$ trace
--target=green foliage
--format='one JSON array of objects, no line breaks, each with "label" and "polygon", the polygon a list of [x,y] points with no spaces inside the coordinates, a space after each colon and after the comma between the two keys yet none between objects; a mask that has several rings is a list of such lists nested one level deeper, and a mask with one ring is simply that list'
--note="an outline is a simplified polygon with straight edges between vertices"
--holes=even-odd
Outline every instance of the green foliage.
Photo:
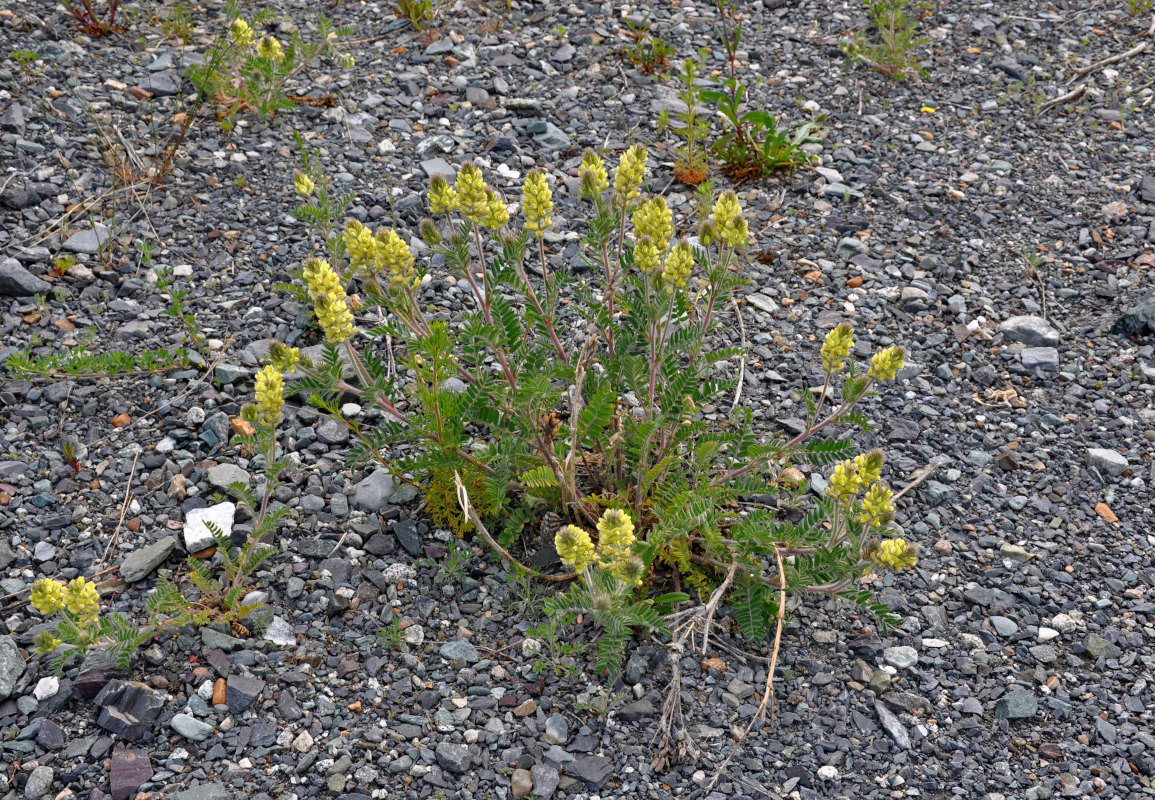
[{"label": "green foliage", "polygon": [[666,39],[653,31],[653,21],[647,17],[640,19],[626,17],[624,21],[627,25],[630,42],[625,49],[625,58],[645,74],[655,74],[663,71],[667,65],[668,59],[676,49]]},{"label": "green foliage", "polygon": [[683,140],[684,144],[677,148],[677,159],[674,169],[675,176],[684,184],[693,185],[701,184],[709,175],[709,166],[701,149],[701,143],[710,133],[710,120],[702,116],[698,110],[701,94],[696,83],[700,70],[698,63],[690,58],[683,63],[683,68],[678,77],[682,85],[679,96],[686,109],[677,113],[680,124],[672,126],[673,132]]},{"label": "green foliage", "polygon": [[1153,6],[1152,0],[1126,0],[1127,8],[1130,15],[1135,16],[1152,10]]},{"label": "green foliage", "polygon": [[[123,31],[125,27],[124,21],[117,18],[121,0],[106,0],[102,3],[97,0],[62,0],[63,5],[73,17],[82,32],[92,37],[103,37],[115,33]],[[102,4],[103,10],[99,9]]]},{"label": "green foliage", "polygon": [[146,240],[135,240],[141,266],[147,269],[152,269],[156,277],[156,289],[163,295],[167,295],[169,304],[163,314],[178,321],[184,331],[186,343],[200,354],[206,353],[206,344],[194,314],[186,308],[185,303],[189,290],[176,288],[173,267],[165,265],[153,265],[153,244]]},{"label": "green foliage", "polygon": [[423,31],[435,25],[438,16],[432,0],[396,0],[394,7],[394,12],[397,17],[407,20],[416,31]]},{"label": "green foliage", "polygon": [[60,376],[79,377],[123,375],[137,373],[153,373],[185,366],[188,362],[187,352],[182,347],[172,351],[167,349],[145,350],[135,353],[116,351],[105,353],[92,353],[82,349],[71,350],[60,354],[34,355],[31,350],[19,351],[11,355],[3,362],[6,371],[12,376],[18,378],[47,378]]},{"label": "green foliage", "polygon": [[873,35],[859,34],[844,47],[847,55],[896,80],[903,80],[917,75],[919,71],[916,50],[929,40],[918,35],[915,23],[907,16],[908,0],[864,0],[867,14],[873,29]]}]

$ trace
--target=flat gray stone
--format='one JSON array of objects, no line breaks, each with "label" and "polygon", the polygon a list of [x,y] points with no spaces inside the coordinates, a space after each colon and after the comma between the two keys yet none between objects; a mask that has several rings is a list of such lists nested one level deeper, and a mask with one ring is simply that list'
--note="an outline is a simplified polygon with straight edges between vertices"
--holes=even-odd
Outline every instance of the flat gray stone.
[{"label": "flat gray stone", "polygon": [[886,647],[883,655],[885,662],[897,669],[907,669],[915,666],[918,662],[918,654],[914,647],[907,646]]},{"label": "flat gray stone", "polygon": [[1031,691],[1017,689],[1012,691],[997,701],[995,709],[995,719],[1022,719],[1035,717],[1037,710],[1037,699]]},{"label": "flat gray stone", "polygon": [[898,718],[883,701],[875,700],[875,707],[876,712],[885,731],[901,748],[909,750],[912,746],[909,734]]},{"label": "flat gray stone", "polygon": [[441,157],[435,157],[421,161],[421,168],[430,179],[436,175],[441,175],[451,182],[456,179],[456,170],[448,161]]},{"label": "flat gray stone", "polygon": [[1058,350],[1054,347],[1028,347],[1021,350],[1020,357],[1023,367],[1030,370],[1037,369],[1055,373],[1059,371],[1060,362]]},{"label": "flat gray stone", "polygon": [[542,764],[536,764],[531,767],[531,773],[535,800],[549,800],[556,790],[560,781],[558,770],[554,767]]},{"label": "flat gray stone", "polygon": [[228,490],[235,482],[247,486],[250,480],[249,473],[235,464],[227,463],[221,463],[210,468],[207,473],[208,481],[215,487]]},{"label": "flat gray stone", "polygon": [[37,766],[29,775],[24,789],[25,797],[29,800],[36,800],[50,793],[54,779],[54,770],[47,766]]},{"label": "flat gray stone", "polygon": [[47,295],[51,290],[51,285],[32,274],[13,258],[8,258],[0,261],[0,296],[13,297],[28,297],[38,294]]},{"label": "flat gray stone", "polygon": [[452,662],[457,661],[463,661],[467,663],[476,663],[479,659],[479,655],[475,647],[470,642],[460,639],[445,643],[440,650],[440,655],[444,658]]},{"label": "flat gray stone", "polygon": [[367,476],[355,485],[353,504],[356,508],[373,513],[378,513],[394,494],[396,487],[392,476],[386,469],[378,469]]},{"label": "flat gray stone", "polygon": [[1020,315],[1008,319],[999,325],[999,330],[1009,342],[1020,342],[1030,347],[1058,347],[1061,342],[1061,335],[1045,319],[1031,315]]},{"label": "flat gray stone", "polygon": [[111,242],[111,233],[107,227],[97,223],[94,228],[75,233],[63,242],[62,246],[65,250],[76,253],[92,255],[98,254],[100,250]]},{"label": "flat gray stone", "polygon": [[443,741],[436,746],[435,755],[437,762],[443,769],[456,774],[463,774],[469,769],[472,762],[472,755],[466,746]]},{"label": "flat gray stone", "polygon": [[131,553],[120,566],[119,573],[122,579],[129,583],[133,583],[141,580],[153,572],[158,566],[164,562],[176,547],[177,542],[174,536],[167,536],[159,541]]},{"label": "flat gray stone", "polygon": [[1129,468],[1129,463],[1126,457],[1114,450],[1102,448],[1092,448],[1087,450],[1087,460],[1089,466],[1101,472],[1114,477],[1121,475]]},{"label": "flat gray stone", "polygon": [[174,716],[169,724],[180,735],[193,741],[204,741],[213,733],[213,726],[185,713],[179,713]]},{"label": "flat gray stone", "polygon": [[10,636],[0,636],[0,701],[10,697],[17,681],[21,678],[25,671],[26,665],[16,644]]}]

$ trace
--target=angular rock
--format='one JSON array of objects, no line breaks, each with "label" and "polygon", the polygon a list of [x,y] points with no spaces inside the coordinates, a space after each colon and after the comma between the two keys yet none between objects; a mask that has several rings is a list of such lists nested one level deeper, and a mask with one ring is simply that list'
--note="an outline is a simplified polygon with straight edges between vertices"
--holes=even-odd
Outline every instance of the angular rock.
[{"label": "angular rock", "polygon": [[52,289],[51,285],[32,274],[13,258],[0,260],[0,296],[15,297],[28,297],[38,294],[48,294]]},{"label": "angular rock", "polygon": [[95,698],[94,703],[102,709],[96,721],[98,725],[128,741],[137,741],[150,729],[164,708],[166,695],[148,688],[145,684],[133,681],[110,680]]},{"label": "angular rock", "polygon": [[1040,369],[1050,372],[1058,372],[1060,364],[1059,354],[1057,349],[1053,347],[1029,347],[1023,349],[1020,354],[1021,364],[1028,370]]},{"label": "angular rock", "polygon": [[167,536],[159,541],[131,553],[120,566],[119,573],[122,579],[129,584],[142,580],[149,575],[168,558],[177,545],[175,537]]},{"label": "angular rock", "polygon": [[236,674],[231,674],[227,680],[227,703],[231,712],[236,713],[242,712],[258,699],[266,686],[265,682],[257,679]]},{"label": "angular rock", "polygon": [[213,732],[213,726],[185,713],[178,713],[170,720],[169,725],[182,736],[193,741],[202,741],[208,738]]},{"label": "angular rock", "polygon": [[1035,717],[1037,710],[1037,699],[1033,692],[1017,688],[998,700],[995,707],[995,719],[1022,719]]},{"label": "angular rock", "polygon": [[36,741],[38,745],[47,750],[53,751],[63,749],[66,743],[64,731],[58,724],[49,719],[43,719],[36,737]]},{"label": "angular rock", "polygon": [[127,749],[114,752],[112,757],[109,776],[112,796],[113,800],[125,800],[129,797],[133,797],[141,785],[152,779],[153,770],[147,753],[141,750]]},{"label": "angular rock", "polygon": [[354,506],[362,510],[374,513],[380,512],[383,507],[394,493],[396,489],[392,476],[387,470],[378,469],[358,482],[354,487],[355,491],[353,502]]},{"label": "angular rock", "polygon": [[1110,330],[1112,334],[1128,336],[1155,334],[1155,294],[1134,305],[1118,317],[1113,324]]},{"label": "angular rock", "polygon": [[79,698],[86,700],[91,700],[98,696],[110,681],[119,678],[124,678],[126,674],[114,664],[109,663],[86,668],[79,673],[72,684],[72,689]]},{"label": "angular rock", "polygon": [[1114,477],[1121,475],[1129,468],[1129,463],[1126,457],[1114,450],[1102,448],[1092,448],[1087,450],[1087,460],[1089,466],[1101,472]]},{"label": "angular rock", "polygon": [[224,502],[212,506],[192,510],[187,513],[184,530],[185,550],[190,553],[197,553],[215,545],[215,540],[206,523],[214,524],[227,539],[231,534],[236,508],[233,502]]},{"label": "angular rock", "polygon": [[1020,342],[1030,347],[1058,347],[1061,342],[1061,335],[1045,319],[1031,315],[1020,315],[1008,319],[999,325],[999,330],[1009,342]]},{"label": "angular rock", "polygon": [[567,776],[584,782],[590,791],[597,791],[605,784],[613,773],[614,767],[613,761],[607,757],[595,755],[588,755],[575,758],[573,762],[567,765],[565,770]]},{"label": "angular rock", "polygon": [[1082,644],[1084,648],[1092,658],[1097,659],[1101,657],[1112,658],[1118,658],[1122,655],[1122,651],[1119,647],[1103,637],[1094,633],[1088,633],[1084,638]]},{"label": "angular rock", "polygon": [[652,703],[648,700],[643,698],[632,702],[625,705],[617,712],[617,716],[621,719],[628,722],[635,722],[645,718],[655,716],[656,710]]},{"label": "angular rock", "polygon": [[436,746],[435,755],[437,762],[443,769],[456,774],[463,774],[468,770],[472,762],[472,756],[468,748],[463,745],[442,741]]},{"label": "angular rock", "polygon": [[548,765],[536,764],[530,768],[533,785],[534,800],[549,800],[556,790],[560,781],[560,777],[557,769]]},{"label": "angular rock", "polygon": [[96,255],[111,242],[112,234],[106,226],[97,223],[95,227],[75,233],[62,243],[62,248],[68,251],[81,254]]},{"label": "angular rock", "polygon": [[884,730],[901,748],[909,750],[912,746],[909,734],[898,718],[884,702],[876,700],[874,706]]},{"label": "angular rock", "polygon": [[0,636],[0,701],[9,698],[17,682],[24,674],[26,665],[16,644],[10,636]]},{"label": "angular rock", "polygon": [[49,794],[54,780],[54,770],[47,766],[37,766],[29,775],[24,789],[25,797],[29,800],[36,800]]},{"label": "angular rock", "polygon": [[228,490],[235,482],[247,486],[250,479],[249,473],[238,466],[230,463],[222,463],[211,467],[206,474],[210,484],[221,489]]},{"label": "angular rock", "polygon": [[452,662],[457,661],[463,661],[467,663],[476,663],[479,659],[479,655],[475,647],[470,642],[460,639],[445,643],[440,650],[440,655],[444,658]]}]

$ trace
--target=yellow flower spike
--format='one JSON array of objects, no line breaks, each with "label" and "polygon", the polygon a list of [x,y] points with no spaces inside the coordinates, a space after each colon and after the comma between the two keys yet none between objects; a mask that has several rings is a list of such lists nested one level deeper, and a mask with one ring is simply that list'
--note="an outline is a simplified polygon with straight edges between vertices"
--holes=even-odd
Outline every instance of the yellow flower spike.
[{"label": "yellow flower spike", "polygon": [[327,262],[319,259],[312,259],[306,263],[303,276],[314,304],[314,312],[329,344],[336,346],[351,338],[354,332],[353,317],[348,305],[345,291],[338,276]]},{"label": "yellow flower spike", "polygon": [[649,237],[643,237],[638,243],[634,250],[634,265],[638,270],[647,275],[653,280],[657,280],[661,273],[661,260],[663,248],[659,248]]},{"label": "yellow flower spike", "polygon": [[825,372],[832,375],[838,373],[843,367],[846,359],[849,355],[854,343],[852,326],[845,322],[840,324],[828,332],[821,350],[822,365]]},{"label": "yellow flower spike", "polygon": [[848,503],[856,497],[860,489],[856,467],[853,461],[848,459],[836,465],[830,476],[826,493],[831,498],[843,503]]},{"label": "yellow flower spike", "polygon": [[633,548],[635,540],[633,521],[627,513],[619,509],[610,508],[603,513],[597,525],[597,529],[599,533],[599,549],[604,559],[611,565],[623,562],[633,555]]},{"label": "yellow flower spike", "polygon": [[486,209],[480,221],[482,226],[495,232],[500,230],[509,222],[509,215],[508,208],[495,191],[487,188],[487,202]]},{"label": "yellow flower spike", "polygon": [[866,487],[880,480],[882,467],[884,462],[884,456],[881,450],[876,449],[869,452],[856,456],[854,460],[855,466],[858,472],[858,479],[861,487]]},{"label": "yellow flower spike", "polygon": [[893,346],[878,352],[872,357],[868,373],[869,377],[877,381],[885,381],[895,379],[899,370],[903,368],[905,356],[905,348]]},{"label": "yellow flower spike", "polygon": [[348,221],[341,235],[354,269],[372,274],[376,272],[377,244],[372,233],[357,220],[353,219]]},{"label": "yellow flower spike", "polygon": [[742,209],[735,193],[731,190],[727,190],[718,197],[713,206],[713,218],[717,230],[722,231],[731,225],[741,214]]},{"label": "yellow flower spike", "polygon": [[887,539],[868,549],[867,556],[875,565],[899,571],[908,567],[913,567],[917,562],[917,549],[901,538]]},{"label": "yellow flower spike", "polygon": [[83,627],[89,627],[96,622],[99,612],[99,596],[93,583],[80,576],[72,580],[63,589],[63,601],[65,609],[77,618],[77,623]]},{"label": "yellow flower spike", "polygon": [[460,206],[463,216],[473,224],[478,224],[481,218],[489,209],[488,189],[482,175],[481,170],[468,161],[459,170],[456,183],[456,188]]},{"label": "yellow flower spike", "polygon": [[56,612],[63,606],[63,587],[58,581],[47,578],[42,578],[33,585],[30,595],[30,602],[32,606],[46,616]]},{"label": "yellow flower spike", "polygon": [[923,106],[920,110],[925,113],[929,113],[932,114],[936,112],[935,108],[927,106]]},{"label": "yellow flower spike", "polygon": [[644,177],[648,155],[647,151],[640,145],[633,145],[624,152],[620,158],[614,181],[615,198],[619,207],[624,208],[638,197],[640,187]]},{"label": "yellow flower spike", "polygon": [[694,263],[692,248],[688,242],[681,241],[670,250],[665,259],[662,274],[662,281],[667,293],[672,294],[675,290],[687,288],[688,282]]},{"label": "yellow flower spike", "polygon": [[257,373],[255,383],[255,393],[258,421],[261,426],[270,430],[275,429],[281,418],[284,401],[284,384],[281,371],[271,364],[263,368]]},{"label": "yellow flower spike", "polygon": [[261,58],[274,63],[281,62],[284,58],[284,51],[282,46],[276,38],[270,35],[266,35],[261,38],[257,46],[257,55]]},{"label": "yellow flower spike", "polygon": [[737,249],[744,248],[749,242],[750,235],[748,224],[744,217],[739,216],[732,220],[729,225],[719,230],[719,238],[732,248]]},{"label": "yellow flower spike", "polygon": [[613,563],[610,568],[611,574],[626,586],[640,586],[646,577],[646,569],[644,561],[636,555],[632,555],[627,558]]},{"label": "yellow flower spike", "polygon": [[303,363],[304,359],[298,348],[288,346],[275,340],[270,346],[269,353],[270,364],[282,373],[293,373]]},{"label": "yellow flower spike", "polygon": [[604,162],[592,149],[587,149],[583,154],[579,174],[581,180],[580,191],[582,198],[592,200],[602,194],[609,187],[607,172]]},{"label": "yellow flower spike", "polygon": [[294,188],[297,194],[302,197],[309,197],[313,194],[315,187],[314,181],[307,175],[303,173],[297,173],[294,179]]},{"label": "yellow flower spike", "polygon": [[378,250],[382,261],[389,273],[389,282],[392,286],[403,289],[411,287],[416,277],[414,266],[414,258],[407,243],[399,236],[395,230],[390,229],[377,233]]},{"label": "yellow flower spike", "polygon": [[441,174],[437,174],[431,180],[429,193],[430,211],[434,214],[448,214],[458,209],[459,205],[458,193]]},{"label": "yellow flower spike", "polygon": [[555,548],[563,563],[576,572],[580,573],[595,560],[595,548],[589,535],[585,530],[573,525],[566,525],[558,530],[555,536]]},{"label": "yellow flower spike", "polygon": [[648,237],[656,243],[664,251],[674,232],[672,214],[664,198],[657,197],[640,204],[633,214],[633,223],[636,235],[640,238]]},{"label": "yellow flower spike", "polygon": [[536,234],[539,238],[543,237],[544,231],[552,225],[551,215],[554,208],[551,190],[544,174],[534,170],[528,174],[523,185],[523,199],[522,203],[526,219],[525,226],[526,230]]},{"label": "yellow flower spike", "polygon": [[251,46],[253,38],[253,33],[251,28],[247,22],[243,19],[238,17],[231,24],[229,30],[230,38],[233,44],[237,47],[243,49]]},{"label": "yellow flower spike", "polygon": [[889,522],[894,518],[895,510],[893,502],[893,494],[889,487],[883,483],[876,481],[864,497],[859,518],[862,523],[874,527],[881,527]]}]

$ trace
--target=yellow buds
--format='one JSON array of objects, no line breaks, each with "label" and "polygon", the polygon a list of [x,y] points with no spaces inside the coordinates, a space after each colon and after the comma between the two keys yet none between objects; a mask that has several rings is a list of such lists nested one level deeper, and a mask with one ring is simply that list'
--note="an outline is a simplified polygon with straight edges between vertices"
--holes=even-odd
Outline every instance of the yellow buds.
[{"label": "yellow buds", "polygon": [[592,200],[601,195],[609,186],[606,168],[602,159],[592,149],[587,149],[583,154],[579,171],[580,181],[580,194],[582,198]]},{"label": "yellow buds", "polygon": [[872,484],[880,480],[882,467],[884,462],[884,456],[881,450],[876,449],[855,457],[854,462],[858,473],[860,485],[865,486]]},{"label": "yellow buds", "polygon": [[893,346],[878,352],[872,357],[868,373],[869,377],[878,381],[894,380],[898,372],[904,366],[905,348]]},{"label": "yellow buds", "polygon": [[372,233],[357,220],[351,219],[346,224],[341,236],[353,266],[356,270],[375,275],[378,269],[377,263],[377,243]]},{"label": "yellow buds", "polygon": [[721,194],[714,205],[713,210],[714,229],[711,233],[711,238],[716,237],[732,248],[739,248],[745,246],[749,239],[749,227],[742,215],[741,205],[733,191],[727,191]]},{"label": "yellow buds", "polygon": [[487,187],[486,192],[486,205],[485,210],[480,220],[480,224],[484,227],[495,232],[500,230],[508,223],[509,217],[508,208],[495,191]]},{"label": "yellow buds", "polygon": [[95,623],[99,614],[99,596],[94,584],[81,577],[77,577],[68,583],[63,590],[63,607],[74,616],[81,627],[89,627]]},{"label": "yellow buds", "polygon": [[52,614],[63,607],[63,586],[57,581],[47,578],[42,578],[33,585],[30,595],[30,604],[44,615]]},{"label": "yellow buds", "polygon": [[258,423],[263,427],[270,430],[274,429],[280,421],[284,402],[284,386],[282,374],[274,365],[267,365],[256,374],[255,389],[256,406]]},{"label": "yellow buds", "polygon": [[821,354],[824,371],[832,375],[840,371],[853,346],[853,331],[849,323],[841,323],[828,333],[821,350]]},{"label": "yellow buds", "polygon": [[269,360],[273,367],[280,373],[293,373],[305,360],[298,348],[288,346],[278,341],[273,341],[270,346],[269,353]]},{"label": "yellow buds", "polygon": [[829,479],[826,495],[842,503],[849,503],[857,496],[860,486],[857,469],[853,461],[848,459],[836,465]]},{"label": "yellow buds", "polygon": [[653,240],[644,236],[637,244],[634,250],[634,266],[640,271],[649,276],[652,280],[656,280],[660,275],[662,253],[664,248],[660,248]]},{"label": "yellow buds", "polygon": [[315,188],[315,183],[309,176],[303,173],[297,173],[294,179],[294,188],[297,194],[302,197],[307,197],[311,196]]},{"label": "yellow buds", "polygon": [[636,555],[632,555],[627,558],[615,562],[610,565],[610,572],[622,583],[628,586],[640,586],[645,578],[646,570],[644,561]]},{"label": "yellow buds", "polygon": [[400,289],[411,289],[420,284],[414,268],[414,258],[407,243],[399,236],[395,230],[390,229],[379,231],[376,239],[379,258],[389,272],[389,283],[393,286]]},{"label": "yellow buds", "polygon": [[237,17],[231,24],[229,29],[230,39],[235,46],[242,49],[248,47],[252,44],[253,36],[252,29],[244,19]]},{"label": "yellow buds", "polygon": [[351,53],[344,53],[337,57],[336,62],[338,66],[344,69],[350,69],[355,66],[355,59]]},{"label": "yellow buds", "polygon": [[901,538],[893,538],[868,546],[864,554],[873,563],[878,566],[898,571],[908,567],[913,567],[917,562],[917,549]]},{"label": "yellow buds", "polygon": [[603,556],[612,564],[628,559],[633,553],[634,539],[634,526],[631,518],[627,513],[619,509],[610,508],[603,513],[597,525],[597,529],[599,533],[599,548]]},{"label": "yellow buds", "polygon": [[458,192],[450,186],[444,176],[439,174],[432,177],[429,193],[430,211],[434,214],[447,214],[458,209],[459,205]]},{"label": "yellow buds", "polygon": [[276,38],[267,34],[261,38],[257,46],[257,56],[271,62],[281,62],[284,58],[284,51],[282,46]]},{"label": "yellow buds", "polygon": [[642,145],[633,145],[621,155],[615,177],[615,199],[619,207],[624,208],[631,202],[638,197],[639,191],[645,172],[648,153]]},{"label": "yellow buds", "polygon": [[480,169],[471,163],[466,163],[460,169],[457,177],[456,188],[462,213],[465,218],[474,224],[478,224],[482,217],[488,211],[489,205],[488,190],[482,175]]},{"label": "yellow buds", "polygon": [[435,223],[431,219],[425,218],[419,223],[419,233],[423,241],[428,245],[432,247],[439,245],[442,240],[441,232]]},{"label": "yellow buds", "polygon": [[313,259],[306,263],[303,276],[314,304],[314,312],[329,344],[338,345],[349,339],[354,334],[353,317],[348,305],[345,291],[339,278],[327,261]]},{"label": "yellow buds", "polygon": [[893,493],[885,484],[878,482],[873,485],[867,493],[863,500],[862,507],[859,519],[864,524],[874,527],[882,527],[893,519],[895,511],[893,501]]},{"label": "yellow buds", "polygon": [[534,170],[528,174],[523,185],[523,207],[526,219],[525,228],[541,238],[545,230],[552,225],[551,214],[554,208],[551,190],[543,173]]},{"label": "yellow buds", "polygon": [[42,655],[52,653],[62,644],[61,640],[49,631],[42,631],[34,637],[34,644],[37,653]]},{"label": "yellow buds", "polygon": [[649,200],[639,205],[633,215],[633,222],[636,234],[639,238],[648,237],[660,246],[663,252],[674,232],[672,214],[664,198],[658,197]]},{"label": "yellow buds", "polygon": [[692,248],[687,242],[683,241],[675,245],[669,252],[666,257],[662,273],[662,279],[666,292],[672,294],[676,289],[686,289],[694,263],[694,258]]},{"label": "yellow buds", "polygon": [[566,525],[558,530],[555,536],[555,548],[564,564],[577,572],[581,572],[595,560],[594,546],[589,535],[585,530],[573,525]]}]

